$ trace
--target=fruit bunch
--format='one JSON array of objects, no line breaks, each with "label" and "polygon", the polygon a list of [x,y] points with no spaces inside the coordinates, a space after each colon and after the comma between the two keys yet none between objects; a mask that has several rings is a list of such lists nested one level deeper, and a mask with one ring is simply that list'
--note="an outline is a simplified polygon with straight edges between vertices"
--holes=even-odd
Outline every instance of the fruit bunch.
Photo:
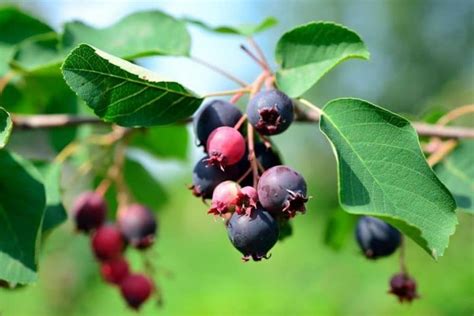
[{"label": "fruit bunch", "polygon": [[107,214],[107,205],[102,195],[96,192],[84,192],[76,199],[73,209],[73,216],[77,231],[90,234],[91,238],[91,246],[95,256],[100,265],[100,272],[105,282],[118,286],[124,299],[131,308],[138,310],[143,303],[151,296],[155,289],[153,281],[146,275],[132,272],[124,253],[127,246],[142,250],[153,246],[157,231],[157,222],[151,211],[143,205],[133,204],[121,207],[117,213],[117,219],[115,223],[106,222]]},{"label": "fruit bunch", "polygon": [[[258,93],[252,96],[247,106],[247,114],[243,114],[235,104],[221,100],[215,100],[205,104],[197,113],[193,121],[195,133],[199,144],[207,155],[199,160],[194,168],[191,189],[194,195],[203,199],[211,199],[211,205],[208,213],[225,219],[229,238],[232,243],[243,255],[244,262],[250,259],[257,261],[268,257],[268,253],[278,240],[284,238],[292,230],[289,222],[298,212],[304,213],[306,209],[305,204],[308,200],[306,182],[300,174],[282,163],[278,153],[268,137],[284,132],[292,123],[294,115],[293,101],[283,93],[272,88]],[[243,124],[248,119],[248,125]]]}]

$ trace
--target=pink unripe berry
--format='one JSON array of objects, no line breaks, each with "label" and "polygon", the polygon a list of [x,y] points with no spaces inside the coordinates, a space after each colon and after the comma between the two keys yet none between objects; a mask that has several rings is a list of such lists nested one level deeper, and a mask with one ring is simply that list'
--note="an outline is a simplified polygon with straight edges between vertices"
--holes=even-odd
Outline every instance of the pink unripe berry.
[{"label": "pink unripe berry", "polygon": [[208,213],[216,215],[221,215],[225,213],[232,212],[234,211],[238,195],[240,191],[240,186],[238,183],[231,181],[225,181],[221,183],[214,189],[212,199],[211,207]]},{"label": "pink unripe berry", "polygon": [[234,165],[239,162],[245,154],[246,150],[245,139],[239,131],[231,127],[224,126],[216,129],[209,136],[207,143],[207,148],[209,156],[207,163],[213,165],[218,165],[223,171],[226,166]]}]

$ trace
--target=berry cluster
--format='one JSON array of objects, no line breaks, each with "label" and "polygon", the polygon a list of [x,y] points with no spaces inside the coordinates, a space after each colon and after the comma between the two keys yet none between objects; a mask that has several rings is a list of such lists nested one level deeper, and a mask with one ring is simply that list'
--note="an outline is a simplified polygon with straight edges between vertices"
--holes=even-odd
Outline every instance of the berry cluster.
[{"label": "berry cluster", "polygon": [[105,282],[118,286],[124,299],[131,308],[138,310],[143,303],[150,297],[154,290],[154,282],[144,274],[132,273],[124,254],[125,249],[128,245],[140,250],[150,247],[154,241],[157,229],[157,221],[149,209],[139,204],[131,204],[118,210],[116,223],[106,223],[107,213],[107,206],[103,197],[95,192],[84,192],[76,199],[73,209],[73,215],[77,231],[91,234],[91,245],[96,258],[100,265],[100,272]]},{"label": "berry cluster", "polygon": [[[402,240],[402,236],[400,232],[392,226],[379,219],[367,216],[361,216],[358,221],[355,233],[357,242],[366,258],[374,260],[383,257],[390,256],[400,247]],[[416,290],[416,282],[405,271],[393,276],[390,281],[390,288],[389,293],[396,295],[400,302],[409,302],[418,297]],[[402,271],[406,269],[402,258],[401,262],[402,266]]]},{"label": "berry cluster", "polygon": [[[278,240],[287,236],[291,231],[289,221],[298,212],[305,213],[305,204],[308,200],[306,182],[300,174],[288,167],[283,165],[278,154],[267,137],[284,132],[292,123],[294,110],[292,100],[280,91],[272,89],[260,92],[250,99],[245,116],[233,103],[220,100],[210,101],[199,110],[194,119],[194,129],[199,145],[203,146],[207,155],[198,161],[194,169],[192,191],[195,196],[205,199],[213,199],[208,213],[225,219],[229,238],[232,243],[243,255],[243,260],[247,261],[251,259],[257,261],[268,257],[268,253]],[[247,130],[243,123],[248,118]],[[255,131],[257,137],[253,137]]]}]

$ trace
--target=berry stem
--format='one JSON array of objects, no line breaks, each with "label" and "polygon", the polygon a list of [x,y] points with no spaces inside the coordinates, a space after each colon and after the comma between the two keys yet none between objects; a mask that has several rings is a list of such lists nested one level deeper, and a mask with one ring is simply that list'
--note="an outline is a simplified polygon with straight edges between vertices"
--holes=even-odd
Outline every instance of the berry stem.
[{"label": "berry stem", "polygon": [[258,44],[254,39],[252,36],[248,37],[248,41],[257,53],[260,60],[265,66],[264,69],[265,70],[271,74],[272,73],[267,59],[261,48]]},{"label": "berry stem", "polygon": [[474,104],[469,104],[471,105],[465,105],[455,109],[449,112],[440,118],[437,122],[437,124],[442,125],[446,125],[452,121],[457,119],[465,115],[474,113]]},{"label": "berry stem", "polygon": [[259,58],[244,45],[242,44],[241,43],[240,48],[253,60],[266,72],[271,72],[266,63]]},{"label": "berry stem", "polygon": [[247,123],[248,139],[248,146],[249,154],[248,159],[251,165],[251,167],[253,174],[253,185],[255,189],[257,188],[258,178],[259,178],[258,167],[255,154],[254,145],[254,127],[249,123]]},{"label": "berry stem", "polygon": [[241,93],[249,93],[251,89],[247,88],[240,88],[242,89],[229,90],[210,93],[203,95],[203,99],[204,98],[219,96],[224,96],[233,95]]},{"label": "berry stem", "polygon": [[429,156],[427,160],[428,164],[432,167],[443,160],[445,157],[455,149],[458,143],[458,141],[454,139],[451,139],[444,142]]},{"label": "berry stem", "polygon": [[15,75],[15,72],[13,71],[8,71],[4,76],[0,78],[0,93],[1,95],[3,91],[6,86],[7,86],[11,79],[13,79]]},{"label": "berry stem", "polygon": [[237,103],[240,99],[242,97],[246,94],[242,92],[240,92],[235,94],[234,94],[229,101],[229,102],[233,104]]},{"label": "berry stem", "polygon": [[250,168],[236,181],[236,182],[240,184],[252,171],[254,169]]},{"label": "berry stem", "polygon": [[241,86],[245,87],[249,85],[245,82],[239,79],[235,76],[217,66],[214,65],[202,59],[195,56],[191,56],[190,59],[197,63],[198,63],[220,74]]},{"label": "berry stem", "polygon": [[246,120],[247,118],[247,114],[244,114],[235,125],[234,128],[238,130]]}]

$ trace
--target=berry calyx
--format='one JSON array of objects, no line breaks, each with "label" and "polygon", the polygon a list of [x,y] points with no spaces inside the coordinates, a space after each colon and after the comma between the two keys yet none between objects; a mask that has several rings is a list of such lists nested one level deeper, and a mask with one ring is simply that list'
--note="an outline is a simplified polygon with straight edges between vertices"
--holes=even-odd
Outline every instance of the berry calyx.
[{"label": "berry calyx", "polygon": [[236,209],[235,208],[239,192],[240,192],[240,185],[235,182],[231,181],[224,181],[218,185],[214,190],[212,198],[212,202],[210,210],[209,209],[208,214],[221,215],[225,213],[232,212]]},{"label": "berry calyx", "polygon": [[235,126],[242,116],[241,111],[234,105],[226,101],[220,100],[214,100],[205,104],[197,113],[193,120],[194,129],[200,145],[206,146],[209,135],[217,128],[223,126],[227,126],[231,127]]},{"label": "berry calyx", "polygon": [[255,95],[250,101],[247,110],[248,119],[258,132],[263,135],[273,135],[281,133],[289,127],[293,120],[293,104],[291,99],[286,95],[280,91],[276,90],[270,90],[268,91],[263,91]]},{"label": "berry calyx", "polygon": [[220,127],[214,130],[210,135],[207,142],[207,148],[209,156],[207,160],[208,164],[212,165],[216,165],[223,170],[228,166],[238,163],[243,157],[246,151],[245,139],[239,131],[234,128],[224,126],[226,127]]},{"label": "berry calyx", "polygon": [[245,261],[252,259],[255,261],[259,261],[263,258],[267,259],[270,257],[267,254],[270,249],[274,246],[278,239],[279,233],[278,223],[269,213],[259,206],[258,208],[254,210],[250,216],[242,215],[234,213],[227,224],[227,229],[229,238],[234,247],[244,255],[242,259]]},{"label": "berry calyx", "polygon": [[295,216],[297,211],[303,213],[306,211],[305,204],[308,200],[306,194],[307,188],[305,180],[300,174],[288,167],[280,165],[270,168],[263,173],[258,183],[257,189],[258,193],[259,201],[265,209],[276,214],[283,213],[290,218]]},{"label": "berry calyx", "polygon": [[146,207],[139,204],[133,204],[119,210],[117,220],[118,227],[129,244],[138,249],[144,249],[152,245],[156,236],[157,224],[154,214]]},{"label": "berry calyx", "polygon": [[99,227],[104,223],[106,218],[107,208],[106,203],[103,197],[99,194],[95,192],[84,192],[75,200],[72,212],[76,227],[77,231],[88,232]]},{"label": "berry calyx", "polygon": [[253,210],[257,209],[258,196],[257,191],[251,186],[244,187],[238,192],[237,197],[235,204],[235,211],[240,215],[244,215],[250,216]]},{"label": "berry calyx", "polygon": [[92,248],[97,259],[101,261],[106,261],[115,259],[121,256],[123,251],[125,247],[125,242],[121,233],[117,226],[110,224],[102,226],[96,230],[92,237]]},{"label": "berry calyx", "polygon": [[375,259],[393,254],[399,246],[401,242],[401,235],[399,231],[392,226],[377,218],[367,216],[359,217],[355,233],[357,241],[364,255],[369,259]]},{"label": "berry calyx", "polygon": [[114,284],[120,284],[122,280],[130,274],[128,262],[122,257],[120,257],[112,260],[106,261],[101,264],[100,271],[103,278],[106,282]]},{"label": "berry calyx", "polygon": [[404,301],[410,302],[419,297],[417,293],[417,286],[415,280],[405,273],[400,273],[393,276],[390,281],[390,288],[389,293],[396,295],[401,303],[406,302]]},{"label": "berry calyx", "polygon": [[154,287],[153,282],[147,277],[143,275],[139,274],[131,274],[122,281],[120,285],[121,293],[124,298],[129,306],[137,311],[145,301],[149,298],[153,291]]}]

